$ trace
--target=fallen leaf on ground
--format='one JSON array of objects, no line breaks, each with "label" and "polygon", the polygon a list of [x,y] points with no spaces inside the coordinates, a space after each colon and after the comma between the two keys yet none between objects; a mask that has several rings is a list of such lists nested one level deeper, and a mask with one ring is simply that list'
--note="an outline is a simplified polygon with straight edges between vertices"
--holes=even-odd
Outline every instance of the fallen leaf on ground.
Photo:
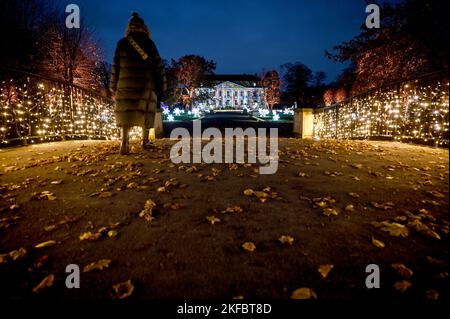
[{"label": "fallen leaf on ground", "polygon": [[27,253],[26,249],[22,248],[17,249],[19,250],[14,250],[8,253],[4,254],[0,254],[0,264],[4,264],[8,262],[11,258],[14,261],[22,258],[25,257],[26,253]]},{"label": "fallen leaf on ground", "polygon": [[34,293],[38,293],[44,289],[51,287],[53,285],[55,277],[53,274],[50,274],[41,281],[37,286],[33,288],[32,292]]},{"label": "fallen leaf on ground", "polygon": [[134,289],[134,287],[130,280],[128,280],[128,281],[114,285],[112,286],[114,293],[113,298],[122,299],[128,298],[133,293]]},{"label": "fallen leaf on ground", "polygon": [[372,237],[372,244],[377,247],[379,248],[383,248],[385,247],[385,243]]},{"label": "fallen leaf on ground", "polygon": [[328,265],[323,265],[319,266],[318,271],[321,275],[324,280],[328,275],[330,271],[334,268],[334,265],[330,264],[326,264]]},{"label": "fallen leaf on ground", "polygon": [[157,190],[157,192],[164,193],[162,192],[166,192],[166,187],[162,186],[163,187],[158,187]]},{"label": "fallen leaf on ground", "polygon": [[417,219],[415,219],[407,224],[408,226],[409,227],[414,229],[418,232],[428,237],[433,238],[438,240],[442,240],[441,239],[440,235],[431,229],[426,225],[419,220]]},{"label": "fallen leaf on ground", "polygon": [[235,207],[229,207],[221,212],[223,213],[221,214],[232,213],[242,213],[243,211],[243,209],[242,208],[238,206],[233,206]]},{"label": "fallen leaf on ground", "polygon": [[99,239],[101,237],[101,233],[97,233],[87,232],[79,236],[79,239],[82,240],[86,240],[93,241]]},{"label": "fallen leaf on ground", "polygon": [[167,209],[174,210],[178,210],[184,207],[182,204],[178,203],[165,203],[163,207]]},{"label": "fallen leaf on ground", "polygon": [[445,198],[445,195],[437,191],[428,191],[426,192],[429,196],[430,195],[436,198]]},{"label": "fallen leaf on ground", "polygon": [[407,227],[401,224],[397,223],[381,222],[382,226],[380,229],[383,231],[388,232],[391,236],[400,237],[398,236],[407,237],[409,233]]},{"label": "fallen leaf on ground", "polygon": [[48,240],[50,241],[43,242],[33,247],[37,248],[41,248],[50,247],[56,245],[57,242],[53,240]]},{"label": "fallen leaf on ground", "polygon": [[431,289],[426,291],[426,296],[428,300],[438,300],[439,298],[439,293],[435,290]]},{"label": "fallen leaf on ground", "polygon": [[406,278],[411,278],[413,274],[413,271],[407,267],[403,264],[400,264],[396,263],[398,264],[393,264],[391,265],[393,269],[397,271],[400,275]]},{"label": "fallen leaf on ground", "polygon": [[215,225],[213,224],[217,223],[222,221],[218,218],[214,216],[207,216],[206,218],[208,222],[210,222],[211,225]]},{"label": "fallen leaf on ground", "polygon": [[448,264],[448,260],[443,260],[431,257],[432,256],[427,256],[426,258],[427,262],[431,265],[442,266],[447,266]]},{"label": "fallen leaf on ground", "polygon": [[144,210],[140,212],[139,217],[144,219],[145,220],[150,223],[151,222],[155,219],[152,215],[150,211]]},{"label": "fallen leaf on ground", "polygon": [[350,204],[348,205],[343,209],[348,212],[353,212],[354,210],[354,205]]},{"label": "fallen leaf on ground", "polygon": [[338,211],[334,208],[325,208],[323,211],[323,215],[328,216],[328,217],[332,215],[336,216],[338,215]]},{"label": "fallen leaf on ground", "polygon": [[294,238],[288,235],[283,235],[278,239],[282,244],[286,244],[292,246],[294,241]]},{"label": "fallen leaf on ground", "polygon": [[46,232],[50,232],[56,229],[57,227],[57,225],[47,225],[49,226],[45,226],[44,229]]},{"label": "fallen leaf on ground", "polygon": [[113,196],[113,193],[111,192],[103,192],[99,194],[98,197],[99,198],[108,198]]},{"label": "fallen leaf on ground", "polygon": [[148,222],[150,222],[155,219],[152,214],[152,211],[156,204],[152,199],[148,199],[145,204],[144,206],[144,210],[143,210],[139,213],[139,217],[143,218],[144,219]]},{"label": "fallen leaf on ground", "polygon": [[93,262],[87,265],[83,268],[83,273],[86,273],[95,270],[103,270],[104,268],[108,268],[111,262],[111,260],[107,259],[103,259],[96,262]]},{"label": "fallen leaf on ground", "polygon": [[43,267],[49,260],[49,256],[48,255],[44,255],[38,258],[37,258],[33,264],[33,268],[35,269],[39,269]]},{"label": "fallen leaf on ground", "polygon": [[393,285],[395,289],[400,290],[398,291],[404,292],[412,286],[412,285],[409,281],[403,280],[404,281],[399,281],[397,282]]},{"label": "fallen leaf on ground", "polygon": [[299,299],[303,300],[308,299],[317,299],[317,296],[314,291],[310,288],[298,288],[300,289],[296,289],[292,294],[290,298],[293,299]]},{"label": "fallen leaf on ground", "polygon": [[45,199],[53,201],[57,199],[56,198],[52,192],[48,191],[44,191],[40,193],[33,193],[32,195],[32,199],[36,199],[43,200]]},{"label": "fallen leaf on ground", "polygon": [[371,202],[371,205],[375,208],[383,209],[385,210],[392,209],[395,205],[395,204],[391,202],[387,202],[387,203],[380,204],[376,202]]},{"label": "fallen leaf on ground", "polygon": [[107,237],[113,238],[111,237],[116,237],[118,234],[118,232],[114,230],[110,230],[107,235],[109,236]]},{"label": "fallen leaf on ground", "polygon": [[242,245],[242,248],[247,251],[252,252],[256,250],[256,247],[254,243],[252,242],[247,242]]}]

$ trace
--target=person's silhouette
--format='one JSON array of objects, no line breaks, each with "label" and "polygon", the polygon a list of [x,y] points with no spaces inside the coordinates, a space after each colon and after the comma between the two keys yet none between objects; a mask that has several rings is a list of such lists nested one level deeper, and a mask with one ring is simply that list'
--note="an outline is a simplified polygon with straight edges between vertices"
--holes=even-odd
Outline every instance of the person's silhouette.
[{"label": "person's silhouette", "polygon": [[144,150],[148,144],[149,134],[149,129],[154,127],[155,114],[157,109],[158,99],[163,95],[166,88],[166,80],[164,72],[164,64],[154,43],[151,39],[151,34],[144,22],[137,13],[133,13],[126,32],[126,36],[119,41],[116,49],[113,63],[110,89],[116,101],[115,114],[117,126],[122,129],[122,144],[120,150],[121,154],[129,154],[129,131],[131,127],[136,126],[142,127],[143,133],[143,145]]}]

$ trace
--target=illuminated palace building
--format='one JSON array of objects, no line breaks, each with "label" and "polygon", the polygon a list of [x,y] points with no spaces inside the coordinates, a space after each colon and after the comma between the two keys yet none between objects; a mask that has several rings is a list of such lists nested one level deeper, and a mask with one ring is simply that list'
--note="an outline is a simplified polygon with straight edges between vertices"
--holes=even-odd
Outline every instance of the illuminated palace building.
[{"label": "illuminated palace building", "polygon": [[260,78],[255,75],[213,75],[206,77],[200,88],[197,89],[197,96],[205,96],[205,98],[195,103],[201,108],[224,109],[252,109],[260,107],[265,107],[266,103],[264,97],[264,90],[261,84]]}]

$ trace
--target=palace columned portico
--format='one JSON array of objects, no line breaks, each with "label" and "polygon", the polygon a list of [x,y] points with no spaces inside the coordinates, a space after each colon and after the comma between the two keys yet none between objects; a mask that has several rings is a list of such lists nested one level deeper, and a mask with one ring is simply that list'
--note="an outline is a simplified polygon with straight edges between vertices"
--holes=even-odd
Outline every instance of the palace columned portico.
[{"label": "palace columned portico", "polygon": [[217,109],[229,108],[234,109],[243,109],[245,108],[252,109],[260,107],[265,107],[266,103],[264,97],[264,90],[261,85],[258,77],[250,75],[213,75],[203,85],[203,86],[197,89],[197,94],[209,97],[204,100],[196,103],[198,106]]}]

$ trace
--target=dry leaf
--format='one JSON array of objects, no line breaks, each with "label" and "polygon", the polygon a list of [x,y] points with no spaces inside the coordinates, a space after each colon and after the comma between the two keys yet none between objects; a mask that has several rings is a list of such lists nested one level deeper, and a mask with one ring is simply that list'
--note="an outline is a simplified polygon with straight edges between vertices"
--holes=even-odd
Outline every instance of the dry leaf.
[{"label": "dry leaf", "polygon": [[372,237],[372,244],[377,247],[379,248],[383,248],[385,247],[385,243]]},{"label": "dry leaf", "polygon": [[0,264],[4,264],[7,263],[10,257],[9,254],[0,254]]},{"label": "dry leaf", "polygon": [[140,212],[139,217],[144,219],[148,222],[152,222],[155,218],[152,215],[151,211],[145,210],[144,210]]},{"label": "dry leaf", "polygon": [[393,264],[391,265],[394,270],[395,270],[402,276],[409,279],[410,278],[412,277],[413,273],[414,272],[403,264]]},{"label": "dry leaf", "polygon": [[61,180],[55,180],[57,181],[52,181],[51,184],[54,185],[59,185],[63,183],[63,181]]},{"label": "dry leaf", "polygon": [[107,237],[113,238],[111,237],[116,237],[118,234],[118,232],[114,230],[110,230],[107,235],[109,236]]},{"label": "dry leaf", "polygon": [[402,292],[404,292],[412,286],[412,285],[409,281],[403,280],[404,281],[399,281],[394,284],[394,288]]},{"label": "dry leaf", "polygon": [[350,204],[348,205],[343,209],[348,212],[353,212],[354,210],[354,205]]},{"label": "dry leaf", "polygon": [[163,187],[158,187],[157,190],[157,192],[164,193],[162,192],[166,192],[166,187],[162,186]]},{"label": "dry leaf", "polygon": [[99,198],[108,198],[113,196],[113,193],[109,192],[103,192],[99,194],[98,197]]},{"label": "dry leaf", "polygon": [[184,207],[182,204],[178,203],[165,203],[163,207],[167,209],[174,210],[178,210]]},{"label": "dry leaf", "polygon": [[48,225],[50,226],[45,226],[44,229],[45,231],[50,232],[56,229],[57,227],[57,225]]},{"label": "dry leaf", "polygon": [[401,224],[397,223],[394,223],[384,222],[382,223],[384,227],[381,228],[382,231],[384,231],[388,232],[391,236],[400,237],[398,236],[407,237],[409,233],[407,227]]},{"label": "dry leaf", "polygon": [[138,187],[138,184],[136,182],[132,182],[130,183],[125,187],[128,189],[134,189]]},{"label": "dry leaf", "polygon": [[214,216],[207,216],[206,219],[212,224],[210,225],[215,225],[213,224],[217,223],[222,221],[218,218]]},{"label": "dry leaf", "polygon": [[252,189],[245,189],[247,190],[243,190],[245,191],[243,192],[245,196],[252,196],[254,192]]},{"label": "dry leaf", "polygon": [[144,219],[148,222],[150,222],[155,219],[152,214],[152,211],[156,204],[152,199],[148,199],[145,204],[144,206],[144,210],[143,210],[139,213],[139,217],[143,218]]},{"label": "dry leaf", "polygon": [[334,208],[325,208],[323,211],[323,215],[328,216],[328,217],[332,215],[336,216],[338,215],[338,211]]},{"label": "dry leaf", "polygon": [[317,296],[313,290],[309,288],[299,288],[294,291],[291,296],[291,299],[303,299],[301,300],[308,299],[317,299]]},{"label": "dry leaf", "polygon": [[22,248],[17,249],[19,250],[14,250],[10,252],[7,254],[0,255],[0,264],[5,263],[11,258],[14,262],[15,261],[24,257],[25,257],[26,253],[27,253],[26,249]]},{"label": "dry leaf", "polygon": [[152,199],[148,199],[145,204],[144,207],[145,210],[147,210],[151,211],[156,205],[156,204]]},{"label": "dry leaf", "polygon": [[112,286],[114,293],[113,298],[122,299],[128,298],[132,294],[134,290],[134,286],[132,284],[130,280],[128,280],[128,281],[114,285]]},{"label": "dry leaf", "polygon": [[437,191],[427,191],[426,193],[436,198],[445,198],[445,195]]},{"label": "dry leaf", "polygon": [[222,214],[231,213],[243,213],[243,209],[242,208],[238,206],[233,206],[235,207],[230,207],[226,209],[223,212],[222,210]]},{"label": "dry leaf", "polygon": [[101,237],[101,233],[97,232],[98,233],[86,232],[79,236],[79,239],[82,240],[86,240],[93,241],[99,239]]},{"label": "dry leaf", "polygon": [[428,300],[438,300],[439,298],[439,293],[435,290],[431,289],[426,291],[426,296]]},{"label": "dry leaf", "polygon": [[354,198],[358,198],[361,196],[358,194],[353,192],[349,192],[351,193],[348,193],[348,195]]},{"label": "dry leaf", "polygon": [[103,259],[96,262],[93,262],[87,265],[83,268],[83,273],[89,272],[95,270],[103,270],[104,268],[108,268],[111,262],[111,260],[107,259]]},{"label": "dry leaf", "polygon": [[440,266],[446,266],[448,265],[448,261],[444,260],[439,260],[441,259],[434,258],[430,256],[427,256],[426,258],[427,262],[431,265]]},{"label": "dry leaf", "polygon": [[252,242],[247,242],[242,245],[242,248],[247,251],[252,252],[256,250],[256,247],[254,243]]},{"label": "dry leaf", "polygon": [[44,255],[40,257],[36,259],[36,260],[33,264],[33,268],[35,269],[39,269],[43,267],[48,261],[49,260],[49,256],[48,255]]},{"label": "dry leaf", "polygon": [[52,286],[54,282],[55,276],[52,274],[50,274],[41,281],[37,286],[33,288],[32,292],[34,293],[38,293],[44,289]]},{"label": "dry leaf", "polygon": [[318,271],[322,276],[323,279],[325,279],[328,275],[330,271],[334,268],[334,265],[328,264],[327,265],[323,265],[319,266]]},{"label": "dry leaf", "polygon": [[375,208],[383,209],[385,210],[392,209],[395,205],[394,203],[390,202],[385,203],[381,204],[375,202],[371,202],[371,205]]},{"label": "dry leaf", "polygon": [[291,246],[293,245],[294,239],[294,238],[288,235],[282,235],[278,240],[283,244],[287,244]]},{"label": "dry leaf", "polygon": [[41,248],[50,247],[56,245],[57,242],[53,240],[49,240],[49,241],[44,242],[36,245],[35,248]]}]

